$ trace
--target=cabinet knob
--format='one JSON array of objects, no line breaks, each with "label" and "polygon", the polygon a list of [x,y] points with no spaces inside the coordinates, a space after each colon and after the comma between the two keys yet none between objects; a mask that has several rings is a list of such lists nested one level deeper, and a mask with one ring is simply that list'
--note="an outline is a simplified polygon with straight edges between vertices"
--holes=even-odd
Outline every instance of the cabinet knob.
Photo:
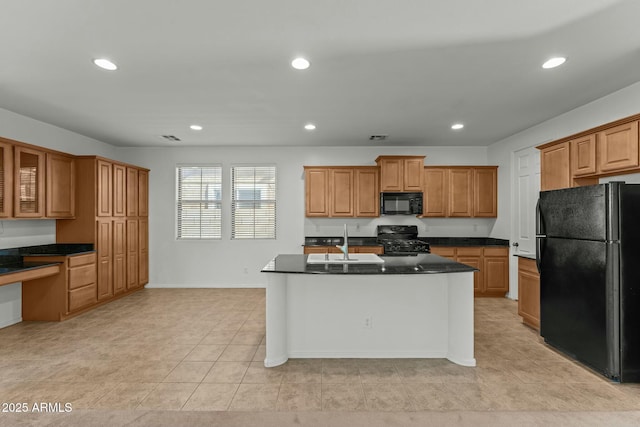
[{"label": "cabinet knob", "polygon": [[519,243],[518,242],[514,242],[512,245],[512,246],[517,247],[519,246]]}]

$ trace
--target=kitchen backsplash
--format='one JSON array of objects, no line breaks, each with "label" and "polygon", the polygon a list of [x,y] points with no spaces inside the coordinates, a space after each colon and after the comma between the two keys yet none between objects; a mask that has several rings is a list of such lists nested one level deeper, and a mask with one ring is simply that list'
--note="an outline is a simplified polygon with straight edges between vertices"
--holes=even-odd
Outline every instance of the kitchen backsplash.
[{"label": "kitchen backsplash", "polygon": [[386,216],[377,218],[305,218],[304,228],[305,236],[342,236],[344,224],[347,224],[349,236],[376,237],[376,226],[384,224],[403,225],[418,225],[419,236],[450,237],[490,237],[496,218],[427,218],[419,219],[412,216]]}]

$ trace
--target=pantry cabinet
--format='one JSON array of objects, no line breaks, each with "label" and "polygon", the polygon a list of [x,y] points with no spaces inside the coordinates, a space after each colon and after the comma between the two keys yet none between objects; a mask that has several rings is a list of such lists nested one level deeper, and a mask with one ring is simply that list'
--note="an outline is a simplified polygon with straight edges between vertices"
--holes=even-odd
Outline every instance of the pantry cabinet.
[{"label": "pantry cabinet", "polygon": [[424,163],[425,156],[379,156],[375,161],[380,168],[380,191],[397,192],[422,192]]},{"label": "pantry cabinet", "polygon": [[148,215],[148,170],[134,166],[95,156],[78,156],[76,160],[77,206],[75,219],[60,219],[56,221],[56,239],[58,243],[93,243],[97,253],[97,302],[103,302],[139,289],[148,282],[148,216],[138,216],[142,213]]},{"label": "pantry cabinet", "polygon": [[509,290],[509,269],[508,256],[509,248],[498,246],[485,246],[481,247],[471,246],[458,247],[444,246],[430,246],[431,253],[439,255],[473,267],[480,271],[474,272],[474,297],[504,297]]}]

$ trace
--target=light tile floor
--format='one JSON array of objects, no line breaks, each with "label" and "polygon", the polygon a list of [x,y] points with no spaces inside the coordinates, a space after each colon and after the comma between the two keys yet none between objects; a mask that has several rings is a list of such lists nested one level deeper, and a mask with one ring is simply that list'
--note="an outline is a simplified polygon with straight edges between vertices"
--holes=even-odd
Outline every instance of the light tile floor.
[{"label": "light tile floor", "polygon": [[0,330],[0,402],[52,402],[71,403],[73,410],[252,411],[640,411],[640,384],[613,384],[545,346],[535,331],[523,325],[517,315],[517,303],[506,299],[475,299],[477,368],[462,367],[441,359],[294,359],[277,368],[264,368],[265,295],[263,289],[148,289],[108,304],[76,318],[61,323],[23,322]]}]

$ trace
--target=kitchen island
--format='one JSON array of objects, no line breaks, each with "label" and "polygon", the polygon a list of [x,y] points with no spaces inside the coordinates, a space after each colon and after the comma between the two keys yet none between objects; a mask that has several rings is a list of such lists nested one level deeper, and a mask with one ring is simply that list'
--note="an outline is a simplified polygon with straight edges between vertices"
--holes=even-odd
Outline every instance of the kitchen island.
[{"label": "kitchen island", "polygon": [[290,358],[446,358],[455,363],[466,366],[474,366],[473,282],[474,268],[433,254],[420,254],[412,256],[382,256],[384,263],[307,263],[307,255],[279,255],[267,264],[261,272],[267,273],[266,309],[266,350],[265,367],[279,366]]}]

